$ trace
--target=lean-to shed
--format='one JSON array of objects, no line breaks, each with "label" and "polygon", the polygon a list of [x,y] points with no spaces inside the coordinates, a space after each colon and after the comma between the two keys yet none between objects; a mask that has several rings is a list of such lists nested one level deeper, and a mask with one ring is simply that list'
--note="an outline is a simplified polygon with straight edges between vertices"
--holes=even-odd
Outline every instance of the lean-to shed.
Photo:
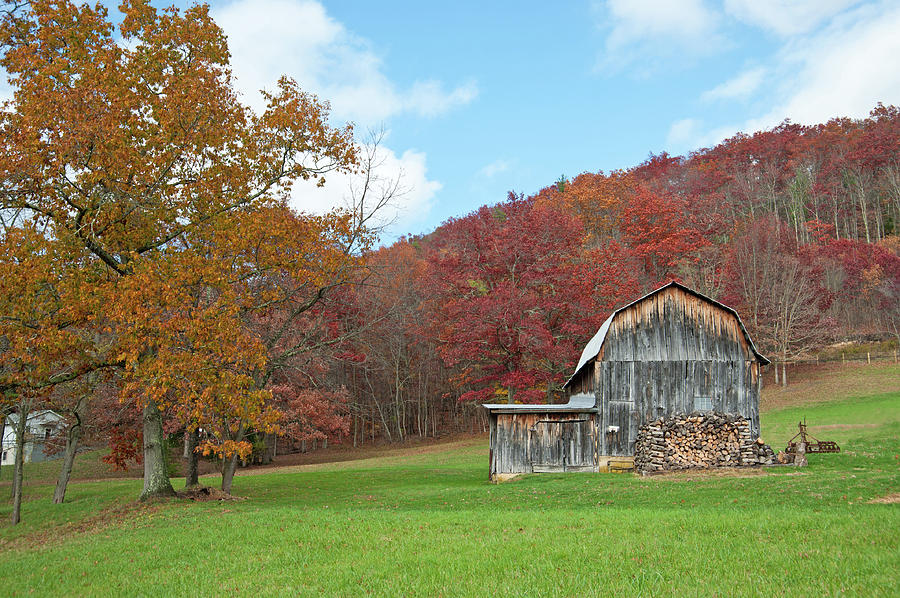
[{"label": "lean-to shed", "polygon": [[567,405],[486,405],[490,423],[490,477],[495,480],[499,475],[546,471],[603,471],[612,459],[632,457],[638,429],[645,423],[662,416],[700,411],[740,414],[750,420],[754,438],[759,435],[759,396],[761,388],[761,366],[770,363],[755,348],[736,311],[674,281],[613,312],[585,347],[574,373],[564,386],[571,398]]}]

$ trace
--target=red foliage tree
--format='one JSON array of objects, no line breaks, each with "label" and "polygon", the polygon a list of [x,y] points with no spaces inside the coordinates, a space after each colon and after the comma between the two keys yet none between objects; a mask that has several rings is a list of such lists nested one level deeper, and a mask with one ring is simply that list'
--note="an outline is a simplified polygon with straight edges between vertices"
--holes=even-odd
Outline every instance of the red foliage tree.
[{"label": "red foliage tree", "polygon": [[641,185],[636,191],[633,197],[624,210],[621,227],[624,241],[631,249],[634,256],[643,264],[643,279],[651,286],[657,286],[668,278],[676,274],[676,267],[681,261],[694,259],[694,253],[709,243],[694,226],[688,215],[686,202],[679,198],[655,192]]},{"label": "red foliage tree", "polygon": [[460,400],[486,401],[494,397],[529,403],[552,397],[576,359],[585,340],[593,333],[604,315],[597,307],[598,291],[612,273],[583,252],[584,235],[577,219],[559,209],[511,195],[508,201],[493,207],[484,207],[466,217],[449,221],[433,237],[428,260],[433,293],[429,306],[429,322],[446,363],[458,369],[457,384],[464,389]]}]

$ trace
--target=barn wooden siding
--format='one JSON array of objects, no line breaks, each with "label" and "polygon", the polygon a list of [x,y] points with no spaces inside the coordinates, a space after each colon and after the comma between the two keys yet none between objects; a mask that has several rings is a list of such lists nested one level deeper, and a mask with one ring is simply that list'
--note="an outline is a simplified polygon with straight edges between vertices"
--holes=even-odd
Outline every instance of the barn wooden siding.
[{"label": "barn wooden siding", "polygon": [[728,310],[675,286],[670,286],[624,309],[614,317],[593,368],[589,367],[569,386],[588,387],[597,394],[600,411],[600,455],[632,455],[638,428],[647,421],[680,412],[685,413],[699,408],[743,415],[749,419],[755,436],[759,434],[759,363],[736,316]]},{"label": "barn wooden siding", "polygon": [[613,320],[598,358],[599,360],[616,361],[650,360],[654,361],[687,360],[706,360],[749,361],[755,358],[737,318],[730,312],[676,286],[670,286],[622,310]]},{"label": "barn wooden siding", "polygon": [[490,475],[492,479],[498,474],[513,474],[539,472],[597,471],[597,419],[595,413],[560,412],[556,413],[500,413],[490,414]]}]

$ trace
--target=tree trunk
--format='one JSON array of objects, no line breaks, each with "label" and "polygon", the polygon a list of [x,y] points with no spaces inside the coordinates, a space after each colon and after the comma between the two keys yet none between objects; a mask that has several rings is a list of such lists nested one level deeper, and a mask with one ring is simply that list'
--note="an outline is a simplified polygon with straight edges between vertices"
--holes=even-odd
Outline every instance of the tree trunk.
[{"label": "tree trunk", "polygon": [[12,493],[13,505],[11,517],[11,522],[14,526],[19,523],[21,519],[21,506],[23,486],[24,470],[24,456],[25,438],[27,426],[28,408],[20,403],[16,428],[16,450],[14,476]]},{"label": "tree trunk", "polygon": [[866,239],[866,243],[871,243],[870,230],[868,220],[868,214],[866,196],[865,190],[858,176],[857,178],[859,203],[861,210],[861,214],[864,226],[864,230]]},{"label": "tree trunk", "polygon": [[276,455],[277,443],[277,435],[273,433],[264,433],[264,439],[265,449],[263,453],[262,464],[268,464],[272,463]]},{"label": "tree trunk", "polygon": [[80,398],[76,404],[74,411],[75,421],[67,432],[66,447],[62,465],[54,493],[53,498],[53,504],[63,504],[67,488],[82,433],[82,416],[89,399],[88,394]]},{"label": "tree trunk", "polygon": [[143,491],[140,496],[140,501],[159,497],[175,496],[175,492],[172,486],[167,472],[165,442],[163,431],[161,415],[154,401],[148,401],[143,410],[143,443],[144,477]]},{"label": "tree trunk", "polygon": [[[236,453],[226,459],[223,467],[221,488],[223,492],[230,494],[238,460],[238,454]],[[239,426],[236,434],[234,440],[239,443],[243,440],[244,432],[244,426],[243,421]]]},{"label": "tree trunk", "polygon": [[229,495],[231,492],[233,480],[237,465],[238,459],[237,453],[235,453],[226,460],[224,465],[222,477],[222,483],[221,490]]},{"label": "tree trunk", "polygon": [[786,358],[782,363],[782,372],[781,379],[782,387],[786,387],[788,385],[786,371]]},{"label": "tree trunk", "polygon": [[185,442],[186,460],[185,488],[189,488],[199,485],[199,455],[196,450],[199,443],[199,430],[195,429],[192,431],[185,430],[186,444]]},{"label": "tree trunk", "polygon": [[[1,453],[3,448],[2,445],[3,438],[5,437],[6,417],[5,413],[0,414],[0,453]],[[2,459],[0,459],[0,480],[2,480]],[[2,457],[2,454],[0,454],[0,457]]]},{"label": "tree trunk", "polygon": [[[385,417],[384,412],[380,404],[375,401],[375,405],[378,409],[378,413],[381,419],[383,428],[383,432],[386,433],[388,442],[393,443],[393,438],[390,429]],[[374,443],[375,433],[374,419],[373,422],[373,441]]]}]

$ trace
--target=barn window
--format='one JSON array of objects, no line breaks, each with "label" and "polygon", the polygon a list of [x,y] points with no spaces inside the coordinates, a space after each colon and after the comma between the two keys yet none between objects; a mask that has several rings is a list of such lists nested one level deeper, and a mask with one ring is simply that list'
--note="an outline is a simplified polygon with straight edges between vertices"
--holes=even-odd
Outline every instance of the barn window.
[{"label": "barn window", "polygon": [[694,409],[697,411],[709,411],[713,410],[713,406],[711,397],[705,397],[697,396],[694,400]]}]

